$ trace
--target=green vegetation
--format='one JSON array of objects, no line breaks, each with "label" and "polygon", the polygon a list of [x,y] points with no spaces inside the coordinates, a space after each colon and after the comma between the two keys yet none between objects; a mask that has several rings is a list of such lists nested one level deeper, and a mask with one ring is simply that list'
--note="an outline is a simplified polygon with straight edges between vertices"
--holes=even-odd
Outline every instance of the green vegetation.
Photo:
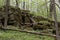
[{"label": "green vegetation", "polygon": [[27,33],[23,33],[16,31],[8,31],[10,30],[6,31],[0,30],[0,40],[54,40],[54,38],[52,37],[44,36],[31,34]]}]

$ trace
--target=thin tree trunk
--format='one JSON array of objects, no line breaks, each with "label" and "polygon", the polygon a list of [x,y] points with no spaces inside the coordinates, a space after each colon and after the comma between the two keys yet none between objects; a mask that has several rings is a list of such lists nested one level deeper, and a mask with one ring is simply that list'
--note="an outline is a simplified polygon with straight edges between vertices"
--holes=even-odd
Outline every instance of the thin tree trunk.
[{"label": "thin tree trunk", "polygon": [[53,0],[53,5],[54,9],[53,7],[54,18],[55,22],[56,32],[56,40],[60,40],[59,37],[58,25],[57,19],[56,10],[55,4],[55,0]]},{"label": "thin tree trunk", "polygon": [[59,12],[60,10],[60,0],[59,1]]},{"label": "thin tree trunk", "polygon": [[[48,6],[46,3],[46,8],[47,17],[48,19]],[[47,4],[47,0],[45,0],[45,4],[46,2]]]},{"label": "thin tree trunk", "polygon": [[50,13],[49,17],[52,18],[53,10],[54,6],[53,8],[53,0],[50,0]]},{"label": "thin tree trunk", "polygon": [[6,0],[6,6],[5,11],[6,9],[5,18],[4,27],[7,27],[8,17],[9,10],[10,0]]},{"label": "thin tree trunk", "polygon": [[0,28],[2,28],[2,27],[1,16],[0,19]]},{"label": "thin tree trunk", "polygon": [[32,10],[31,4],[32,6],[32,0],[29,0],[29,6],[28,10]]},{"label": "thin tree trunk", "polygon": [[25,2],[23,2],[23,8],[25,11]]},{"label": "thin tree trunk", "polygon": [[58,0],[59,2],[60,4],[60,0]]},{"label": "thin tree trunk", "polygon": [[19,7],[18,0],[16,0],[16,7],[18,8]]}]

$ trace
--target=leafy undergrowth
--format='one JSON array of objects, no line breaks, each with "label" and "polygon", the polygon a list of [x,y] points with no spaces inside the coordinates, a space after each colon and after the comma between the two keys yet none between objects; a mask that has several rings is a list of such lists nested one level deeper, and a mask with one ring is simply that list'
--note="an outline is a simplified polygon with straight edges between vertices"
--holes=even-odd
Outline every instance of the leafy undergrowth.
[{"label": "leafy undergrowth", "polygon": [[54,40],[54,38],[52,37],[45,36],[37,35],[26,33],[24,33],[16,31],[12,31],[8,30],[6,31],[0,30],[0,40]]}]

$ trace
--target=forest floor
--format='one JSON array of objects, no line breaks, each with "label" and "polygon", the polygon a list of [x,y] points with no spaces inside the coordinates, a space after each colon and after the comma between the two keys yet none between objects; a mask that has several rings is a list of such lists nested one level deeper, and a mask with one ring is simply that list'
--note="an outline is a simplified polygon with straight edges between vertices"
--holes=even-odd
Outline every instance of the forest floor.
[{"label": "forest floor", "polygon": [[0,40],[54,40],[54,38],[52,37],[45,36],[32,34],[26,33],[24,33],[17,31],[5,30],[7,31],[4,30],[0,30]]}]

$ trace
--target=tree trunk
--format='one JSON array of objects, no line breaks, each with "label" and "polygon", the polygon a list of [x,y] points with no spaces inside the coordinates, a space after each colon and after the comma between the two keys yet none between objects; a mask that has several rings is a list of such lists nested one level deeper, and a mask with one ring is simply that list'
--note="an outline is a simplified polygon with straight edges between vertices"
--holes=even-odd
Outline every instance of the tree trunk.
[{"label": "tree trunk", "polygon": [[18,8],[19,7],[18,0],[16,0],[16,7]]},{"label": "tree trunk", "polygon": [[53,10],[54,6],[53,8],[53,0],[50,0],[50,13],[49,17],[52,18]]},{"label": "tree trunk", "polygon": [[6,4],[5,9],[6,10],[5,17],[4,27],[7,27],[8,17],[9,10],[10,0],[6,0]]},{"label": "tree trunk", "polygon": [[[47,17],[48,19],[48,6],[46,3],[46,8]],[[45,4],[46,2],[47,4],[47,0],[45,0]]]},{"label": "tree trunk", "polygon": [[25,11],[25,2],[23,2],[23,8]]},{"label": "tree trunk", "polygon": [[56,10],[55,4],[55,0],[52,0],[53,4],[53,11],[52,9],[54,16],[55,23],[56,31],[56,40],[60,40],[59,37],[58,25],[57,19]]}]

